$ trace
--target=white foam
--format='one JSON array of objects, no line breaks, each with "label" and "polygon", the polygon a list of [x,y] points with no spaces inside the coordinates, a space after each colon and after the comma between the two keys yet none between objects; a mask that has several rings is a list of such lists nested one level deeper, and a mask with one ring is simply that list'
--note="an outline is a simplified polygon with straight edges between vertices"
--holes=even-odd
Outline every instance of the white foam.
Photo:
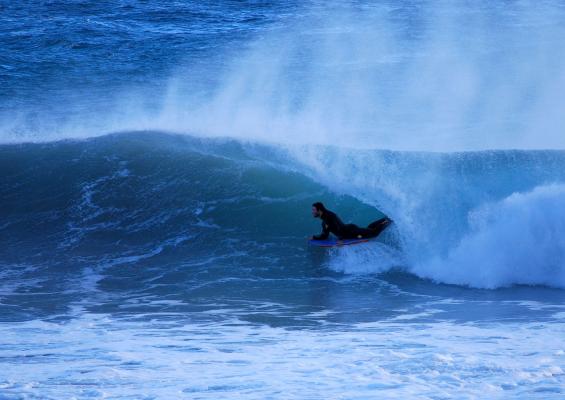
[{"label": "white foam", "polygon": [[368,244],[352,246],[347,246],[333,249],[330,253],[332,255],[328,262],[329,267],[337,271],[356,274],[377,273],[386,271],[392,268],[402,265],[403,254],[398,250],[377,241]]},{"label": "white foam", "polygon": [[61,398],[84,397],[95,389],[102,396],[117,398],[147,397],[174,398],[184,395],[211,399],[237,396],[252,399],[279,397],[292,399],[340,397],[349,398],[483,398],[534,397],[542,390],[545,399],[558,398],[563,395],[565,359],[562,355],[564,330],[562,323],[498,323],[484,324],[379,322],[352,325],[345,329],[290,330],[245,324],[235,320],[218,323],[184,325],[169,318],[160,323],[156,313],[151,322],[130,322],[97,315],[83,314],[78,318],[66,323],[28,322],[0,324],[3,345],[0,349],[0,362],[8,364],[0,378],[0,395]]},{"label": "white foam", "polygon": [[484,205],[468,214],[472,220],[472,229],[449,253],[446,257],[420,261],[411,270],[421,276],[448,283],[464,284],[476,287],[493,288],[515,284],[544,285],[565,288],[565,235],[565,185],[539,186],[529,193],[516,193],[497,203]]}]

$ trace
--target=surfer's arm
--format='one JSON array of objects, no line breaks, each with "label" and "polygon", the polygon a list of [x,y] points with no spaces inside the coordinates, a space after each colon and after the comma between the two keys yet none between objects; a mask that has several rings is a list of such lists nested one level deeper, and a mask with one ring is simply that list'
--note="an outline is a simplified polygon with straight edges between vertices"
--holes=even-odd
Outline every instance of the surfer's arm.
[{"label": "surfer's arm", "polygon": [[329,236],[329,227],[327,224],[323,223],[322,224],[322,229],[323,227],[322,233],[318,235],[315,235],[311,238],[314,240],[326,240]]}]

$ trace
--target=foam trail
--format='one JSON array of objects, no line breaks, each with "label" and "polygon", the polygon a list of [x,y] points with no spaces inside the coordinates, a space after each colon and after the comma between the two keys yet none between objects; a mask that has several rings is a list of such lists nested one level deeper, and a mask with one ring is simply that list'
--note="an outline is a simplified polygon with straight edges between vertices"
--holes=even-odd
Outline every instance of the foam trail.
[{"label": "foam trail", "polygon": [[334,270],[352,274],[380,273],[402,265],[404,260],[401,251],[385,244],[376,242],[369,245],[359,246],[352,246],[335,249],[329,261],[328,266]]}]

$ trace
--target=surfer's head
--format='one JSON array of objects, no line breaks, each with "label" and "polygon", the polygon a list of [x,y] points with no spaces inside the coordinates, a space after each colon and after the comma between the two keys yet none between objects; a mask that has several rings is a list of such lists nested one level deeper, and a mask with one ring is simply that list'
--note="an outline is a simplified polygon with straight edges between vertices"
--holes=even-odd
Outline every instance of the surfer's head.
[{"label": "surfer's head", "polygon": [[312,213],[313,217],[317,218],[322,216],[321,215],[326,211],[326,209],[322,202],[317,202],[312,204]]}]

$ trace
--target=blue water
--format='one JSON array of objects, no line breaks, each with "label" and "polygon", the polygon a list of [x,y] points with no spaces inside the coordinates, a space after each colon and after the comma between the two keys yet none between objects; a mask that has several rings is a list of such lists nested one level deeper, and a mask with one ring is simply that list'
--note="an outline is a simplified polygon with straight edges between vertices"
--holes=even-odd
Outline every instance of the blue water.
[{"label": "blue water", "polygon": [[[414,1],[346,2],[32,1],[0,2],[0,399],[110,398],[114,399],[227,398],[427,398],[562,398],[565,391],[565,233],[565,97],[565,8],[560,1],[442,2]],[[308,247],[307,238],[321,227],[310,215],[310,204],[321,200],[346,221],[364,225],[386,214],[396,221],[378,239],[362,245],[331,249]]]}]

